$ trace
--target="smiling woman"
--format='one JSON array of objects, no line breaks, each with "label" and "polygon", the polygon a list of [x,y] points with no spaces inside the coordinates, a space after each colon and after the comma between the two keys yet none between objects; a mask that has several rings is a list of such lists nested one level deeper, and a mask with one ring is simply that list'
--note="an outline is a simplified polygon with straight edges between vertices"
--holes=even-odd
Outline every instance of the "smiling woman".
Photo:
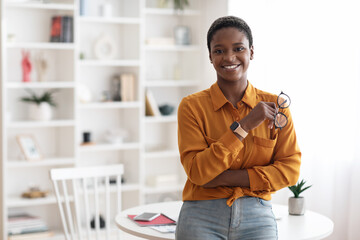
[{"label": "smiling woman", "polygon": [[210,88],[186,97],[181,102],[178,109],[178,139],[181,162],[188,177],[183,193],[183,204],[178,221],[176,233],[176,238],[180,240],[213,239],[277,239],[277,226],[271,206],[271,193],[296,183],[299,175],[301,153],[298,146],[294,127],[289,108],[282,109],[284,115],[288,116],[288,124],[282,129],[274,128],[274,119],[279,110],[276,104],[278,95],[267,93],[257,89],[248,81],[247,76],[249,66],[254,54],[254,48],[252,44],[252,33],[245,21],[237,17],[227,16],[218,19],[212,24],[208,32],[207,38],[210,61],[216,71],[216,82]]}]

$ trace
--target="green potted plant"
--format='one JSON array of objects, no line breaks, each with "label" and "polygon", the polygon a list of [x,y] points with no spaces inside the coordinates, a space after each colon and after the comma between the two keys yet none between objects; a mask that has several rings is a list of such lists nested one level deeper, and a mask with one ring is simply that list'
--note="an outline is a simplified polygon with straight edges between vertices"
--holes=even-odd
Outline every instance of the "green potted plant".
[{"label": "green potted plant", "polygon": [[[189,0],[172,0],[173,1],[173,5],[175,10],[184,10],[185,6],[188,6],[189,4]],[[161,8],[166,8],[168,5],[170,1],[170,0],[158,0],[158,7]]]},{"label": "green potted plant", "polygon": [[45,91],[43,94],[39,95],[28,89],[26,91],[31,95],[29,96],[20,98],[22,99],[20,100],[26,103],[30,103],[28,110],[29,117],[31,120],[46,121],[51,119],[52,117],[52,107],[56,107],[56,104],[54,100],[53,95],[57,90],[53,90]]},{"label": "green potted plant", "polygon": [[184,10],[185,6],[188,6],[189,5],[189,1],[187,0],[174,0],[174,6],[175,10]]},{"label": "green potted plant", "polygon": [[294,195],[294,197],[290,197],[288,202],[289,212],[290,215],[303,215],[305,212],[305,198],[299,195],[303,192],[311,187],[312,185],[304,187],[306,180],[305,182],[303,178],[299,184],[299,181],[296,185],[288,187],[292,192]]}]

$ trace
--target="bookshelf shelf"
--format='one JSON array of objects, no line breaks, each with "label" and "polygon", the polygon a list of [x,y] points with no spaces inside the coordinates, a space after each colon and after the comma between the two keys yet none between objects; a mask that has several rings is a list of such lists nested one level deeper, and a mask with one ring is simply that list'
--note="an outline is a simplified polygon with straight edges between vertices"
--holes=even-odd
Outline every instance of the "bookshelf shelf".
[{"label": "bookshelf shelf", "polygon": [[52,81],[54,82],[28,82],[30,83],[22,82],[8,82],[7,84],[7,88],[11,89],[15,89],[36,88],[73,88],[75,87],[75,83],[70,81],[66,82],[56,81]]},{"label": "bookshelf shelf", "polygon": [[51,120],[49,121],[18,121],[10,122],[8,125],[9,128],[34,128],[53,127],[71,127],[75,126],[75,121],[73,120]]},{"label": "bookshelf shelf", "polygon": [[84,146],[80,146],[79,149],[82,152],[96,152],[107,151],[126,150],[135,150],[140,148],[140,144],[136,142],[135,143],[131,143],[113,144],[108,144],[104,143],[92,145]]},{"label": "bookshelf shelf", "polygon": [[141,21],[139,18],[121,17],[113,17],[109,18],[103,17],[97,17],[81,16],[79,19],[81,23],[99,23],[104,24],[102,23],[109,24],[140,24],[140,20]]},{"label": "bookshelf shelf", "polygon": [[79,105],[79,108],[82,109],[127,109],[138,108],[141,106],[140,102],[96,102],[94,103],[84,103]]},{"label": "bookshelf shelf", "polygon": [[138,60],[82,60],[80,61],[79,62],[80,66],[92,66],[96,67],[97,66],[102,67],[100,66],[117,67],[137,67],[140,65],[140,61]]},{"label": "bookshelf shelf", "polygon": [[6,45],[8,49],[14,48],[18,48],[23,49],[21,48],[30,49],[38,49],[57,50],[73,50],[75,49],[75,45],[72,43],[62,43],[42,42],[8,42]]},{"label": "bookshelf shelf", "polygon": [[181,12],[176,11],[173,9],[151,8],[146,8],[144,12],[149,15],[159,15],[168,16],[175,15],[188,16],[198,16],[200,15],[200,11],[196,10],[192,10],[188,9]]},{"label": "bookshelf shelf", "polygon": [[52,158],[46,158],[39,161],[34,162],[15,160],[11,160],[11,159],[7,162],[7,166],[10,168],[30,168],[34,167],[51,166],[64,166],[74,164],[75,160],[74,158],[67,158],[56,157]]},{"label": "bookshelf shelf", "polygon": [[[28,199],[16,196],[12,196],[8,198],[8,202],[9,202],[8,206],[11,208],[15,208],[33,206],[56,204],[57,202],[55,195],[49,194],[47,197],[43,198]],[[128,184],[126,183],[122,185],[122,192],[132,191],[136,191],[140,188],[139,184],[131,183]],[[115,188],[110,188],[110,192],[115,192]],[[99,192],[103,191],[104,193],[104,189],[99,188]],[[70,201],[73,201],[72,197],[70,197]]]},{"label": "bookshelf shelf", "polygon": [[147,45],[146,47],[145,45],[145,50],[150,51],[164,51],[185,52],[187,51],[192,52],[196,52],[201,50],[202,49],[198,46],[194,45],[190,45],[186,46],[187,45],[182,46],[176,45],[162,45],[164,46],[158,45]]},{"label": "bookshelf shelf", "polygon": [[61,10],[68,10],[72,11],[75,10],[75,6],[72,4],[53,3],[45,3],[27,2],[21,3],[11,2],[8,0],[6,3],[6,7],[13,8],[23,8],[36,9]]},{"label": "bookshelf shelf", "polygon": [[43,198],[28,199],[15,196],[10,197],[6,200],[8,200],[8,207],[13,208],[23,207],[36,206],[44,205],[55,204],[56,203],[56,199],[54,195],[48,195],[47,197]]}]

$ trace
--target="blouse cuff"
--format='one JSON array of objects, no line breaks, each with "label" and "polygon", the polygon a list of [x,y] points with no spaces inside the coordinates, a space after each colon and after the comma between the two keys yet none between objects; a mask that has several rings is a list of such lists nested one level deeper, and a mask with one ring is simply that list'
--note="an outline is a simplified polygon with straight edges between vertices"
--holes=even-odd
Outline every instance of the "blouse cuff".
[{"label": "blouse cuff", "polygon": [[265,177],[259,174],[253,169],[251,168],[252,169],[247,169],[249,178],[250,186],[250,190],[253,191],[263,191],[267,189],[268,187],[268,185],[266,179],[263,178]]},{"label": "blouse cuff", "polygon": [[240,151],[244,146],[242,142],[236,136],[231,130],[232,129],[228,129],[219,140],[219,142],[220,142],[234,154],[238,154]]}]

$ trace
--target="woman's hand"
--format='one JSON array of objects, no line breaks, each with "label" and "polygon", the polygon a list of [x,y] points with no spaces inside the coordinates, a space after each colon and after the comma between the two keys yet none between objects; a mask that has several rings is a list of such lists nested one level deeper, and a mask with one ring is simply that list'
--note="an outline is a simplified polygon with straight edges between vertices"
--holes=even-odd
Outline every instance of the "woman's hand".
[{"label": "woman's hand", "polygon": [[239,122],[243,129],[248,132],[253,129],[259,126],[263,121],[268,120],[269,120],[268,126],[269,128],[273,128],[274,124],[274,117],[277,112],[276,104],[273,102],[259,102],[251,112]]}]

